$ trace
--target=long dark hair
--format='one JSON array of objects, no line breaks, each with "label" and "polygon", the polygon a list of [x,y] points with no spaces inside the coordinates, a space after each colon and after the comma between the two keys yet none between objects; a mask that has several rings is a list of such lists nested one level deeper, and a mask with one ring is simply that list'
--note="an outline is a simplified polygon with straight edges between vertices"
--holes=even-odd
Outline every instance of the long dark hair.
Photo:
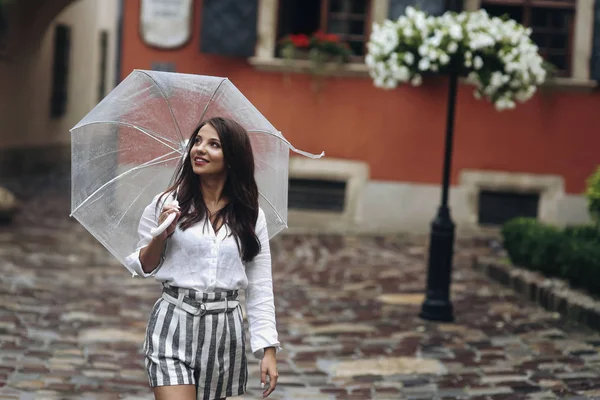
[{"label": "long dark hair", "polygon": [[226,222],[235,239],[243,261],[247,262],[252,260],[260,251],[260,243],[255,231],[255,227],[259,212],[258,199],[258,189],[254,175],[255,167],[253,153],[249,137],[245,129],[239,124],[233,120],[220,117],[215,117],[201,123],[193,132],[188,143],[185,156],[177,167],[174,181],[161,197],[176,190],[181,213],[181,217],[178,223],[181,230],[185,230],[194,224],[200,222],[209,213],[200,188],[200,177],[193,172],[189,155],[199,131],[207,123],[217,131],[224,157],[224,163],[227,169],[227,177],[222,194],[227,197],[229,201],[227,205],[217,212],[215,219],[215,225]]}]

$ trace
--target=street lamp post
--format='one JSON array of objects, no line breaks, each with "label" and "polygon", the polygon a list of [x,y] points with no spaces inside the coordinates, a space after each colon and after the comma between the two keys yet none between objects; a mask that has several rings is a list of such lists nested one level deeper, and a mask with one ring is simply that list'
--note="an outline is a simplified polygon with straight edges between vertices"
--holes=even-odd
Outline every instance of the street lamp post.
[{"label": "street lamp post", "polygon": [[455,105],[458,76],[453,72],[449,77],[449,88],[446,133],[441,202],[436,216],[431,225],[429,250],[426,298],[422,306],[420,317],[427,320],[440,321],[454,321],[453,309],[450,299],[450,287],[454,240],[455,226],[451,218],[448,203],[448,198],[453,140]]},{"label": "street lamp post", "polygon": [[[431,225],[428,264],[428,270],[426,296],[419,316],[424,319],[434,321],[450,322],[454,320],[453,307],[450,298],[450,288],[455,229],[455,225],[451,217],[448,202],[453,142],[458,73],[452,71],[449,75],[449,85],[447,111],[446,132],[443,171],[441,203],[436,216]],[[462,0],[448,0],[446,6],[448,10],[458,12],[462,10]]]}]

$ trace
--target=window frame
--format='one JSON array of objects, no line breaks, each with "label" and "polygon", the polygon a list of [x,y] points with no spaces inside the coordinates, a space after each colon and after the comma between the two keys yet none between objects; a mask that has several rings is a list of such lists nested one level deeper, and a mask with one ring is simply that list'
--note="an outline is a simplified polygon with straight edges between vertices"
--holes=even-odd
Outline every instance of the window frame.
[{"label": "window frame", "polygon": [[[279,8],[279,0],[258,0],[257,44],[255,50],[255,56],[249,58],[249,63],[259,70],[268,71],[288,71],[292,69],[296,72],[308,72],[310,68],[308,61],[302,60],[298,60],[292,68],[288,65],[280,58],[275,57],[276,52]],[[367,39],[370,35],[371,29],[373,22],[382,23],[388,16],[389,4],[389,0],[370,0],[370,5],[368,14],[367,29],[364,30]],[[337,75],[348,76],[367,76],[368,70],[364,62],[364,57],[356,57],[346,64],[343,69],[336,72]]]},{"label": "window frame", "polygon": [[[360,36],[363,41],[363,55],[357,55],[353,54],[350,58],[350,62],[363,63],[367,51],[366,46],[370,36],[372,28],[372,16],[373,12],[372,7],[372,3],[377,0],[361,0],[367,2],[367,9],[364,15],[364,23],[363,34],[359,35],[349,34],[335,34],[339,35],[341,40],[346,42],[352,39],[345,39],[345,37],[356,37]],[[320,0],[320,7],[319,30],[328,33],[329,21],[330,14],[337,14],[335,13],[330,13],[328,10],[332,0]],[[278,0],[277,5],[277,15],[276,13],[277,28],[279,28],[279,13],[282,2],[287,0]],[[281,33],[279,29],[276,29],[276,38],[280,37]],[[277,45],[275,48],[275,52],[277,52]],[[312,33],[307,33],[310,37]]]}]

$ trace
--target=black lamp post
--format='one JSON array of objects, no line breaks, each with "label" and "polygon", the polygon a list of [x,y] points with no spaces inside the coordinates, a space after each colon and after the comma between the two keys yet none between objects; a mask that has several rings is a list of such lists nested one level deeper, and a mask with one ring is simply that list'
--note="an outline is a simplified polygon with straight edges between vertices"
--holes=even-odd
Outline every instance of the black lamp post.
[{"label": "black lamp post", "polygon": [[[444,159],[441,202],[436,216],[431,225],[426,298],[422,305],[420,317],[427,320],[449,322],[454,321],[453,308],[450,298],[450,289],[455,228],[454,223],[451,218],[448,203],[454,128],[457,86],[458,82],[458,72],[450,72],[449,77],[449,85]],[[462,0],[448,0],[445,7],[449,10],[458,12],[462,11]]]}]

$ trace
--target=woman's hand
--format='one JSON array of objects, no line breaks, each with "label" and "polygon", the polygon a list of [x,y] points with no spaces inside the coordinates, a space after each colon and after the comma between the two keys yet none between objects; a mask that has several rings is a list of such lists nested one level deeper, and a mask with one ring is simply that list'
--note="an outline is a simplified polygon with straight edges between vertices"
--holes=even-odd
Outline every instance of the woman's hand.
[{"label": "woman's hand", "polygon": [[172,235],[176,228],[179,218],[181,214],[179,207],[171,204],[164,206],[158,220],[158,226],[160,226],[163,221],[172,213],[176,213],[175,219],[173,221],[170,225],[164,232],[159,235],[160,239],[165,240],[171,235]]},{"label": "woman's hand", "polygon": [[278,376],[276,358],[276,351],[274,347],[270,347],[265,349],[265,353],[263,358],[260,363],[261,375],[261,389],[266,385],[267,375],[269,376],[269,385],[267,389],[263,393],[263,398],[267,397],[275,390],[277,383]]}]

